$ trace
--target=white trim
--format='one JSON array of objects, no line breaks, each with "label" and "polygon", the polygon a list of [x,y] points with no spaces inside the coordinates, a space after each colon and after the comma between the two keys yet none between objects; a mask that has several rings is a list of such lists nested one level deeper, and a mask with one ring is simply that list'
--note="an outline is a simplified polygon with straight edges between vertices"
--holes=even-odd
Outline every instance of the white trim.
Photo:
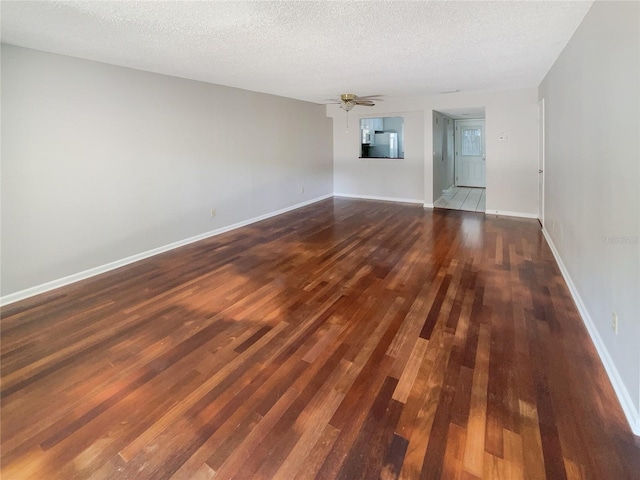
[{"label": "white trim", "polygon": [[424,204],[423,200],[413,199],[400,198],[388,197],[375,196],[354,194],[340,193],[334,193],[334,197],[339,197],[359,199],[373,200],[393,202],[403,203]]},{"label": "white trim", "polygon": [[432,209],[434,208],[434,204],[432,203],[424,203],[423,206],[423,208],[428,209]]},{"label": "white trim", "polygon": [[581,317],[594,344],[611,382],[622,407],[624,413],[634,434],[640,437],[640,413],[636,408],[633,402],[630,394],[623,382],[613,361],[601,337],[568,272],[547,230],[543,228],[542,232],[552,252],[575,303]]},{"label": "white trim", "polygon": [[535,219],[538,219],[538,215],[529,213],[517,212],[506,211],[498,210],[486,210],[484,214],[493,215],[504,216],[515,217]]},{"label": "white trim", "polygon": [[211,237],[257,222],[330,198],[334,195],[328,194],[295,205],[262,215],[227,226],[162,246],[80,272],[55,280],[0,297],[0,305],[4,306],[45,292],[83,280],[162,253]]}]

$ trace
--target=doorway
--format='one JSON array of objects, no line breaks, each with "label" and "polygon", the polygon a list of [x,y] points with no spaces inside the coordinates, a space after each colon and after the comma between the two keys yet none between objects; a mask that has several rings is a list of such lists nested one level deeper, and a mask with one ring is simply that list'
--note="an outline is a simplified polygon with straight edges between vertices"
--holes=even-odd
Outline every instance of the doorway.
[{"label": "doorway", "polygon": [[468,108],[445,109],[433,110],[433,188],[434,208],[440,208],[481,212],[486,211],[486,164],[485,107],[470,107]]}]

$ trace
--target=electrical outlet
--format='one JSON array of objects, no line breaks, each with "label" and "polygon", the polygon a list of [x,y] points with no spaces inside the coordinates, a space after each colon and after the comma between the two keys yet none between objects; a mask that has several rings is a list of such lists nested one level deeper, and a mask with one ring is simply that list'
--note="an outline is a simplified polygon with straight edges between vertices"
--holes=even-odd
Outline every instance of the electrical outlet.
[{"label": "electrical outlet", "polygon": [[611,319],[611,325],[612,329],[617,336],[618,333],[618,318],[616,313],[614,312],[612,312]]},{"label": "electrical outlet", "polygon": [[211,210],[211,217],[215,217],[216,215],[216,209],[214,208],[212,209]]}]

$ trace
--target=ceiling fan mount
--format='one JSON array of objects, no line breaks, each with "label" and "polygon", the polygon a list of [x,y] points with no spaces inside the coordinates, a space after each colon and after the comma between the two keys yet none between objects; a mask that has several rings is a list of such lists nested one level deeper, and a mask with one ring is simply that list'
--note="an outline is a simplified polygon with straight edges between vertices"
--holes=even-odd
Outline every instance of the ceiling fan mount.
[{"label": "ceiling fan mount", "polygon": [[371,100],[380,97],[380,95],[377,95],[360,97],[355,94],[350,93],[340,94],[340,102],[333,102],[340,105],[338,106],[347,112],[351,110],[356,106],[373,106],[376,104]]}]

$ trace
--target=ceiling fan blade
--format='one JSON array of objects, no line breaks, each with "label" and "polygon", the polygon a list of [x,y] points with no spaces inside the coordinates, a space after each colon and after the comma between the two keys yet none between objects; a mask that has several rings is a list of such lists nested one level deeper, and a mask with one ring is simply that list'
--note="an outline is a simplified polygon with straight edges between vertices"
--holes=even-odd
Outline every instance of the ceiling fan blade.
[{"label": "ceiling fan blade", "polygon": [[374,99],[378,99],[383,96],[381,95],[370,95],[366,96],[359,96],[355,99],[358,100],[367,100]]},{"label": "ceiling fan blade", "polygon": [[377,99],[382,95],[373,95],[360,97],[354,94],[341,94],[339,100],[335,99],[326,99],[324,104],[335,104],[340,105],[340,107],[348,111],[352,109],[355,105],[362,106],[373,106],[376,104],[372,101]]}]

